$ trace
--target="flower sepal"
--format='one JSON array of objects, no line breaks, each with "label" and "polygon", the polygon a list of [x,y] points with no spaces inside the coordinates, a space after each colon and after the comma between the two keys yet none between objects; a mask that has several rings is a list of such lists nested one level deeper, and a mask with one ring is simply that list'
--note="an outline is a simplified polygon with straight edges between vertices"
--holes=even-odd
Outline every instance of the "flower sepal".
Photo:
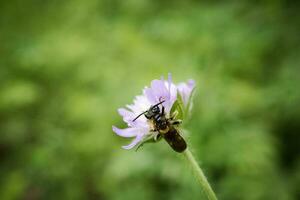
[{"label": "flower sepal", "polygon": [[187,104],[185,108],[185,112],[187,117],[188,118],[191,112],[193,105],[193,101],[195,88],[193,88],[188,99],[188,100]]},{"label": "flower sepal", "polygon": [[175,120],[183,120],[185,116],[186,113],[185,112],[183,101],[181,96],[178,92],[177,97],[177,99],[176,100],[172,106],[170,113],[170,117],[174,119]]}]

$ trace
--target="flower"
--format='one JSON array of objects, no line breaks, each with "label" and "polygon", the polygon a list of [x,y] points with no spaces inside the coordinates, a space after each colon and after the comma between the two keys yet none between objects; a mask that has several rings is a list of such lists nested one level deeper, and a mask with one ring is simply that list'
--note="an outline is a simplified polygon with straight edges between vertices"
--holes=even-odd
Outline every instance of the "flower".
[{"label": "flower", "polygon": [[116,128],[118,127],[113,126],[112,129],[117,135],[128,138],[135,137],[129,145],[123,146],[124,149],[130,149],[144,142],[149,139],[154,139],[155,141],[158,134],[158,132],[153,130],[153,124],[143,115],[142,115],[136,119],[135,118],[142,113],[148,110],[151,106],[163,101],[162,105],[164,106],[165,110],[166,117],[170,117],[172,113],[171,112],[176,101],[182,101],[182,106],[186,109],[190,102],[192,92],[195,86],[195,83],[192,79],[187,82],[183,82],[176,85],[172,82],[171,74],[168,75],[168,80],[164,80],[163,76],[160,80],[153,80],[150,87],[145,87],[142,95],[136,96],[132,104],[126,106],[126,108],[122,108],[118,109],[118,113],[123,117],[123,121],[127,123],[128,127],[124,129]]}]

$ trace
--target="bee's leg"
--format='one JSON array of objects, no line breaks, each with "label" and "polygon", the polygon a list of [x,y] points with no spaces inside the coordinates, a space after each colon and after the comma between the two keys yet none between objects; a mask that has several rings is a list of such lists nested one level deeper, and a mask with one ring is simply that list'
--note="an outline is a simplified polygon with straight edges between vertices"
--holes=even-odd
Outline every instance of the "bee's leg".
[{"label": "bee's leg", "polygon": [[175,111],[175,113],[174,111],[170,117],[171,121],[172,120],[177,117],[178,113],[178,111]]},{"label": "bee's leg", "polygon": [[160,133],[156,133],[158,134],[154,135],[154,140],[156,141],[160,140],[162,136],[161,135]]},{"label": "bee's leg", "polygon": [[165,109],[164,105],[163,107],[162,105],[162,115],[164,115]]},{"label": "bee's leg", "polygon": [[172,120],[170,121],[171,125],[178,125],[182,123],[182,120]]}]

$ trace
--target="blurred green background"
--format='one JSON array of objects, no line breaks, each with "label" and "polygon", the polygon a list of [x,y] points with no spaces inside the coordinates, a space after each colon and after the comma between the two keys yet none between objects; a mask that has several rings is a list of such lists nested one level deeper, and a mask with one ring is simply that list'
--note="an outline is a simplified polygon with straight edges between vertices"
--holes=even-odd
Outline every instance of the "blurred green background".
[{"label": "blurred green background", "polygon": [[141,93],[141,89],[154,79],[171,72],[176,83],[193,77],[197,83],[197,91],[191,120],[183,125],[189,131],[188,140],[190,145],[220,199],[242,199],[249,200],[272,199],[281,200],[300,199],[300,89],[300,36],[299,1],[268,0],[260,1],[215,1],[103,0],[74,0],[70,1],[46,0],[5,0],[0,2],[0,160],[0,200],[19,199],[99,199],[103,200],[204,199],[190,169],[179,154],[172,151],[164,141],[154,145],[146,145],[138,152],[120,149],[131,141],[117,136],[111,130],[112,125],[126,127],[117,112],[118,108],[131,103],[134,96]]}]

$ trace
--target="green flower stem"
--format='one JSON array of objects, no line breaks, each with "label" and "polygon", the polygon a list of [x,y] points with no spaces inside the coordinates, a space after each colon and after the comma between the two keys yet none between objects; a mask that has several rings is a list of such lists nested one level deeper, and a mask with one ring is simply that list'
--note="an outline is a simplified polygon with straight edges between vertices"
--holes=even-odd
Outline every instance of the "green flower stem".
[{"label": "green flower stem", "polygon": [[190,150],[187,148],[183,153],[188,162],[192,168],[196,175],[196,177],[199,182],[201,186],[202,190],[205,194],[209,200],[217,200],[217,198],[215,194],[207,180],[202,170],[196,161]]}]

